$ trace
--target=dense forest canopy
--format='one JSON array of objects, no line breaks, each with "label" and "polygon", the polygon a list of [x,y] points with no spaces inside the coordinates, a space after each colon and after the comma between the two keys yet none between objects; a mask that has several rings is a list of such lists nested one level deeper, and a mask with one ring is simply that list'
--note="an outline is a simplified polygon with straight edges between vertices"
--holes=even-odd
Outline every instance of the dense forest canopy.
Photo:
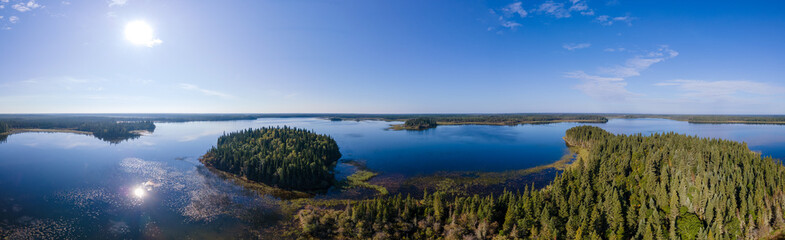
[{"label": "dense forest canopy", "polygon": [[8,131],[9,129],[8,124],[4,122],[0,122],[0,133],[4,133]]},{"label": "dense forest canopy", "polygon": [[297,218],[305,237],[364,239],[372,238],[413,239],[670,239],[752,239],[764,237],[784,228],[783,211],[785,207],[785,168],[780,161],[750,151],[746,144],[725,140],[701,138],[672,133],[644,135],[614,135],[596,127],[582,126],[568,129],[565,140],[569,143],[586,149],[574,163],[545,188],[537,190],[527,188],[522,192],[505,192],[499,196],[458,194],[426,193],[422,199],[401,196],[383,197],[349,204],[343,209],[331,209],[308,207],[300,211]]},{"label": "dense forest canopy", "polygon": [[420,118],[416,118],[410,119],[405,121],[404,126],[405,128],[412,129],[423,129],[432,128],[437,126],[437,122],[434,119],[425,117],[418,117]]},{"label": "dense forest canopy", "polygon": [[224,135],[219,138],[216,146],[212,148],[200,159],[205,165],[254,181],[286,189],[309,191],[318,191],[325,190],[331,186],[334,181],[333,169],[341,155],[337,144],[332,138],[326,135],[320,135],[304,129],[285,127],[276,127],[244,130]]}]

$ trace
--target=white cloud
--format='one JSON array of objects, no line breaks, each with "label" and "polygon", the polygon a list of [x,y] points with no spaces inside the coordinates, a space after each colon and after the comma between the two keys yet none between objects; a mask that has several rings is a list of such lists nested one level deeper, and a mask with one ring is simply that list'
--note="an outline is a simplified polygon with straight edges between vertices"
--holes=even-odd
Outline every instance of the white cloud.
[{"label": "white cloud", "polygon": [[127,0],[110,0],[109,3],[109,7],[118,6],[122,6],[126,4],[127,2]]},{"label": "white cloud", "polygon": [[513,3],[508,5],[502,9],[505,13],[510,14],[515,13],[519,15],[521,17],[526,17],[528,14],[528,12],[523,9],[522,6],[522,2],[515,2]]},{"label": "white cloud", "polygon": [[18,22],[19,20],[20,19],[16,16],[10,16],[8,20],[9,20],[10,23],[14,23],[14,24]]},{"label": "white cloud", "polygon": [[540,5],[537,11],[551,15],[557,18],[567,18],[571,17],[571,16],[570,12],[566,9],[564,8],[564,4],[562,3],[557,3],[550,0],[548,0]]},{"label": "white cloud", "polygon": [[612,25],[616,22],[620,22],[627,23],[628,27],[632,25],[632,20],[636,19],[635,18],[630,16],[630,15],[615,17],[611,17],[607,15],[601,15],[596,18],[596,19],[600,24],[608,26]]},{"label": "white cloud", "polygon": [[600,72],[614,76],[623,78],[635,76],[639,76],[641,71],[648,69],[652,65],[674,57],[678,56],[678,52],[671,49],[666,46],[662,46],[656,51],[650,52],[644,56],[636,56],[626,61],[624,65],[619,65],[606,68],[601,68]]},{"label": "white cloud", "polygon": [[500,18],[501,24],[502,26],[507,28],[514,29],[521,26],[522,25],[516,22],[506,20],[501,17]]},{"label": "white cloud", "polygon": [[587,3],[583,0],[571,0],[572,5],[568,10],[571,12],[580,12],[581,15],[588,16],[594,15],[594,11],[588,7]]},{"label": "white cloud", "polygon": [[606,100],[624,100],[630,97],[641,96],[641,94],[631,92],[626,89],[627,84],[626,78],[640,75],[640,72],[646,70],[652,65],[674,57],[678,56],[678,52],[671,49],[666,46],[662,46],[658,49],[645,55],[639,55],[627,60],[624,65],[619,65],[608,68],[600,68],[599,71],[605,76],[587,74],[582,71],[568,72],[563,76],[567,78],[580,79],[583,83],[574,87],[591,97]]},{"label": "white cloud", "polygon": [[22,2],[12,5],[12,8],[20,12],[25,12],[33,10],[38,8],[43,7],[43,6],[35,2],[35,0],[31,0],[26,3]]},{"label": "white cloud", "polygon": [[606,52],[623,52],[628,50],[624,48],[623,48],[607,48],[603,50]]},{"label": "white cloud", "polygon": [[563,48],[568,50],[571,51],[578,49],[581,49],[590,47],[592,45],[589,43],[567,43],[562,45]]},{"label": "white cloud", "polygon": [[620,81],[624,81],[624,78],[616,77],[604,77],[586,74],[585,72],[581,71],[575,71],[573,72],[569,72],[565,74],[565,77],[570,78],[586,80],[595,81],[603,81],[607,82]]},{"label": "white cloud", "polygon": [[571,0],[572,5],[569,10],[572,11],[584,11],[588,9],[588,7],[586,3],[584,1],[580,0]]},{"label": "white cloud", "polygon": [[582,80],[584,82],[574,87],[591,97],[606,100],[623,100],[630,97],[639,96],[641,94],[632,93],[626,89],[626,83],[623,78],[613,77],[604,77],[593,75],[589,75],[582,71],[567,72],[564,77],[578,79]]},{"label": "white cloud", "polygon": [[181,82],[180,87],[181,88],[187,90],[195,91],[200,92],[206,95],[211,96],[216,96],[226,98],[232,98],[233,96],[221,92],[210,90],[200,88],[197,86],[192,84],[182,83]]},{"label": "white cloud", "polygon": [[162,40],[155,38],[156,39],[151,39],[143,44],[144,46],[149,47],[153,47],[162,43]]}]

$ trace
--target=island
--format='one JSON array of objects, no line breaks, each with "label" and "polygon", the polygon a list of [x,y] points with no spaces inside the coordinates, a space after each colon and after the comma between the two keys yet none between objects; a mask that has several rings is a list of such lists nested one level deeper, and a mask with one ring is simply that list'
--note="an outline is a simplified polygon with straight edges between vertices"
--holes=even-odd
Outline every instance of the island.
[{"label": "island", "polygon": [[[492,125],[511,126],[525,124],[545,124],[563,122],[590,123],[606,123],[608,120],[605,116],[585,114],[539,114],[534,113],[530,114],[434,114],[412,115],[390,115],[383,118],[383,120],[396,121],[406,121],[402,124],[394,124],[389,127],[393,130],[423,130],[433,128],[439,125]],[[365,118],[371,116],[361,116]]]},{"label": "island", "polygon": [[673,133],[642,135],[614,135],[598,127],[582,126],[569,129],[564,138],[567,144],[580,150],[575,160],[545,188],[526,188],[522,191],[505,191],[501,194],[426,192],[419,196],[403,196],[399,194],[349,202],[342,206],[323,207],[306,205],[294,218],[302,238],[332,239],[648,239],[755,239],[777,237],[785,227],[783,212],[785,201],[785,168],[780,161],[749,150],[746,144],[727,140],[703,138]]},{"label": "island", "polygon": [[419,118],[408,119],[402,124],[392,125],[389,129],[398,130],[423,130],[427,129],[434,128],[438,125],[435,119],[425,117],[417,117]]},{"label": "island", "polygon": [[311,192],[324,192],[335,183],[333,168],[341,157],[337,143],[329,136],[317,134],[308,130],[283,126],[285,127],[267,127],[256,129],[249,129],[226,134],[218,138],[217,145],[211,148],[200,160],[205,166],[227,173],[245,180],[287,190]]}]

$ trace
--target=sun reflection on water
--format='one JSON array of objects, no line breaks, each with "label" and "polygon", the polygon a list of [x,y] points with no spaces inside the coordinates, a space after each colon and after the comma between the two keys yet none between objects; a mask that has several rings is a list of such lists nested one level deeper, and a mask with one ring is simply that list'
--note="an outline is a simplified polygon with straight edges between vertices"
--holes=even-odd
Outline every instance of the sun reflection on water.
[{"label": "sun reflection on water", "polygon": [[138,198],[143,198],[146,193],[146,191],[142,186],[135,188],[133,192],[134,196],[136,196]]}]

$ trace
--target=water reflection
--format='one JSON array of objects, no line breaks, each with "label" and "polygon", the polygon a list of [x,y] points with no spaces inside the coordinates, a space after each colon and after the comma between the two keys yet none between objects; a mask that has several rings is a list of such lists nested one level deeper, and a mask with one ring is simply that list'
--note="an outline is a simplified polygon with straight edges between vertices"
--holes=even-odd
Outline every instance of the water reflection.
[{"label": "water reflection", "polygon": [[[89,136],[61,133],[29,133],[12,135],[6,143],[0,145],[0,232],[0,238],[70,239],[122,239],[146,237],[211,239],[220,238],[249,238],[262,226],[269,226],[284,218],[287,205],[276,198],[249,190],[211,172],[198,162],[199,156],[216,143],[216,138],[224,132],[267,126],[294,126],[333,136],[339,144],[345,160],[356,159],[372,170],[383,172],[381,177],[433,172],[439,170],[500,170],[525,168],[548,163],[562,156],[565,149],[562,137],[566,129],[581,124],[565,123],[547,125],[506,127],[490,126],[442,126],[422,132],[386,131],[389,122],[367,121],[360,122],[348,121],[336,122],[314,119],[291,119],[261,119],[254,121],[173,123],[159,124],[154,133],[135,140],[112,145]],[[697,125],[665,120],[612,120],[605,124],[595,124],[614,133],[644,133],[672,131],[705,137],[719,137],[748,142],[751,148],[776,157],[785,157],[785,127],[754,125]],[[337,170],[340,177],[350,174],[355,168],[343,162]]]},{"label": "water reflection", "polygon": [[133,192],[134,196],[141,199],[142,198],[143,198],[146,192],[146,190],[142,187],[137,187]]}]

